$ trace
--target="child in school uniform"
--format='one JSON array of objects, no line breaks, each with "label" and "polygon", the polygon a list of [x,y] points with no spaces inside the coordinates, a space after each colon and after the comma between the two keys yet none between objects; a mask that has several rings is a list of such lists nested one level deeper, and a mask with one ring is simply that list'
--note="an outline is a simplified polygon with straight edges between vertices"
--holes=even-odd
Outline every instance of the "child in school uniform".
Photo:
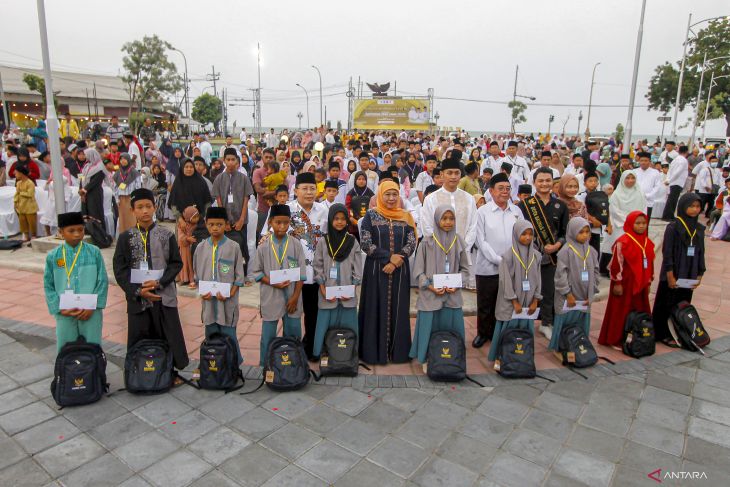
[{"label": "child in school uniform", "polygon": [[238,363],[242,364],[243,360],[236,333],[236,328],[239,315],[238,299],[237,290],[244,285],[245,278],[243,256],[238,243],[224,236],[228,215],[226,208],[218,207],[208,207],[206,214],[205,222],[210,237],[200,242],[196,249],[193,261],[193,266],[197,282],[202,281],[214,281],[230,284],[230,297],[224,297],[219,293],[214,296],[209,292],[201,296],[202,302],[202,320],[205,327],[205,335],[207,339],[214,333],[219,333],[232,337],[237,345]]},{"label": "child in school uniform", "polygon": [[[277,326],[280,319],[283,323],[283,332],[285,336],[301,337],[301,318],[303,310],[301,292],[303,283],[306,279],[306,261],[301,244],[297,239],[288,235],[291,213],[289,206],[276,204],[270,207],[268,223],[273,233],[257,247],[252,273],[260,284],[260,311],[262,319],[262,329],[260,347],[260,365],[264,365],[264,359],[270,343],[277,334]],[[299,268],[301,280],[294,282],[287,281],[277,284],[270,284],[270,275],[272,270],[281,270],[287,268]]]},{"label": "child in school uniform", "polygon": [[[568,224],[566,234],[566,243],[557,254],[557,267],[555,277],[555,316],[553,333],[547,349],[557,350],[561,332],[563,326],[568,323],[581,325],[587,337],[590,331],[590,307],[598,290],[599,276],[598,253],[590,244],[591,234],[591,224],[585,219],[581,217],[573,217]],[[569,310],[578,302],[587,306],[588,310]],[[563,310],[567,303],[568,311]]]},{"label": "child in school uniform", "polygon": [[182,212],[182,218],[178,220],[177,228],[178,230],[178,244],[183,265],[182,269],[177,277],[181,285],[188,284],[190,289],[195,289],[196,286],[193,267],[192,244],[196,242],[196,238],[192,235],[201,217],[198,211],[194,206],[189,206]]},{"label": "child in school uniform", "polygon": [[348,211],[344,204],[335,203],[329,208],[328,219],[328,232],[317,244],[313,264],[315,282],[321,287],[318,299],[318,311],[313,348],[313,356],[320,356],[323,342],[327,331],[330,327],[342,327],[352,329],[356,334],[358,330],[357,297],[326,300],[326,287],[335,286],[360,285],[361,281],[363,265],[363,254],[357,241],[347,230],[348,222]]},{"label": "child in school uniform", "polygon": [[649,298],[649,289],[654,276],[654,243],[648,238],[648,216],[641,211],[633,211],[627,215],[623,228],[625,233],[618,238],[612,248],[612,256],[609,267],[611,281],[609,296],[599,337],[598,343],[620,349],[622,343],[624,327],[627,315],[633,311],[651,313]]},{"label": "child in school uniform", "polygon": [[530,314],[534,313],[542,297],[541,292],[541,279],[540,264],[542,256],[532,245],[534,232],[532,224],[526,220],[517,220],[512,229],[512,247],[505,252],[499,265],[499,283],[495,314],[497,320],[489,352],[488,359],[493,362],[496,358],[501,332],[510,329],[528,329],[534,334],[534,319],[512,319],[513,313],[519,313],[526,311]]},{"label": "child in school uniform", "polygon": [[434,232],[432,236],[424,237],[417,250],[413,272],[419,287],[419,293],[416,305],[418,311],[415,331],[409,356],[416,359],[421,363],[425,363],[431,333],[437,331],[453,331],[464,337],[463,301],[460,288],[435,288],[433,284],[433,274],[445,274],[460,273],[462,277],[462,284],[466,284],[469,274],[468,269],[469,263],[464,242],[456,233],[455,224],[456,220],[454,209],[449,205],[439,205],[434,211]]},{"label": "child in school uniform", "polygon": [[[699,195],[695,193],[686,193],[680,197],[677,206],[677,215],[674,221],[668,224],[665,230],[662,248],[663,260],[653,310],[652,320],[655,328],[655,339],[676,346],[669,331],[668,324],[669,315],[673,306],[682,301],[691,302],[694,290],[699,286],[706,270],[705,257],[705,227],[698,222],[698,217],[702,210],[702,203]],[[681,288],[677,286],[677,279],[688,279],[699,281],[691,288]]]},{"label": "child in school uniform", "polygon": [[[83,242],[84,232],[84,221],[81,212],[71,212],[58,215],[59,233],[65,242],[47,254],[44,275],[44,286],[46,301],[49,312],[56,319],[57,350],[59,351],[67,342],[76,341],[81,334],[89,343],[101,344],[102,335],[102,311],[106,306],[108,287],[108,280],[105,265],[100,251],[96,246]],[[96,294],[98,307],[94,310],[68,309],[60,309],[60,295],[69,291],[78,294]]]}]

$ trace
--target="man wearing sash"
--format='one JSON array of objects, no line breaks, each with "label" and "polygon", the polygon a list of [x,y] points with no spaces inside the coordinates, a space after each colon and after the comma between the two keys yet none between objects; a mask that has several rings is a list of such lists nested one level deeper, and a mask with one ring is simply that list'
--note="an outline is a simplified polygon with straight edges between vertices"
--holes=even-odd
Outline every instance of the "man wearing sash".
[{"label": "man wearing sash", "polygon": [[553,174],[551,169],[547,167],[540,167],[534,174],[536,193],[535,195],[522,201],[518,205],[526,219],[532,223],[537,237],[534,241],[538,249],[543,255],[541,266],[541,277],[543,298],[540,305],[541,325],[540,330],[549,340],[552,336],[553,308],[554,297],[555,275],[557,264],[557,252],[565,242],[569,214],[567,206],[564,202],[551,196],[553,184]]}]

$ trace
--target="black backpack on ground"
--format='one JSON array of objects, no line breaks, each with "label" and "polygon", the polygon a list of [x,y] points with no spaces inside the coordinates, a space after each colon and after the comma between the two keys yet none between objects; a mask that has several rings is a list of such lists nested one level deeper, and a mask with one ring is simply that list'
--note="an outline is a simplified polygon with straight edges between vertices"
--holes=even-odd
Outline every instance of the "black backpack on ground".
[{"label": "black backpack on ground", "polygon": [[429,342],[427,356],[427,375],[432,381],[453,382],[460,381],[467,378],[466,369],[466,350],[463,338],[458,334],[451,331],[438,331],[432,333]]},{"label": "black backpack on ground", "polygon": [[687,301],[682,301],[673,307],[670,314],[670,318],[668,322],[670,332],[675,340],[684,348],[689,350],[701,352],[704,356],[703,348],[711,342],[709,335],[703,326],[696,308]]},{"label": "black backpack on ground", "polygon": [[205,339],[201,345],[200,352],[199,375],[198,384],[201,389],[222,390],[229,392],[240,389],[242,385],[237,386],[239,377],[244,382],[242,372],[239,367],[236,341],[232,337],[219,333],[213,333],[210,337]]},{"label": "black backpack on ground", "polygon": [[166,341],[159,339],[143,339],[131,346],[128,350],[125,360],[124,378],[126,390],[132,393],[143,394],[156,394],[166,392],[172,387],[175,374],[173,368],[173,358]]},{"label": "black backpack on ground", "polygon": [[353,377],[358,374],[359,359],[358,356],[358,341],[356,333],[352,330],[347,328],[332,328],[327,331],[324,339],[323,348],[320,360],[320,376],[348,376]]},{"label": "black backpack on ground", "polygon": [[310,371],[306,354],[302,342],[297,337],[275,337],[271,342],[266,353],[263,373],[265,384],[274,391],[293,391],[303,388],[309,382]]},{"label": "black backpack on ground", "polygon": [[567,323],[562,327],[558,342],[558,351],[562,357],[562,364],[569,367],[584,368],[595,365],[598,361],[598,356],[590,340],[583,330],[582,326],[571,323]]},{"label": "black backpack on ground", "polygon": [[494,367],[500,375],[506,378],[533,378],[537,375],[534,360],[534,340],[533,333],[527,329],[507,329],[501,333],[497,351],[497,356]]},{"label": "black backpack on ground", "polygon": [[113,238],[107,233],[104,223],[90,216],[84,216],[85,224],[85,233],[90,236],[93,244],[99,248],[102,249],[110,247],[113,242]]},{"label": "black backpack on ground", "polygon": [[655,354],[655,331],[651,316],[647,313],[643,312],[632,311],[628,315],[625,323],[622,342],[622,349],[624,354],[636,358]]},{"label": "black backpack on ground", "polygon": [[88,404],[98,401],[109,388],[106,378],[106,368],[107,360],[100,345],[86,342],[84,336],[79,336],[76,341],[66,343],[62,348],[56,358],[54,370],[54,376],[50,388],[52,396],[58,405],[62,407]]}]

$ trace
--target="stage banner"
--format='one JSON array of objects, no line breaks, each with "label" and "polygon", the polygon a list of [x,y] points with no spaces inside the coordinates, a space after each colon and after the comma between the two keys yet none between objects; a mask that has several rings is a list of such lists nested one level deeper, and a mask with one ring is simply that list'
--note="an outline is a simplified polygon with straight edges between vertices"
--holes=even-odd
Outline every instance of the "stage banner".
[{"label": "stage banner", "polygon": [[367,99],[355,100],[354,113],[354,128],[372,130],[384,129],[425,130],[429,128],[430,107],[428,99],[409,99],[378,98],[374,99]]}]

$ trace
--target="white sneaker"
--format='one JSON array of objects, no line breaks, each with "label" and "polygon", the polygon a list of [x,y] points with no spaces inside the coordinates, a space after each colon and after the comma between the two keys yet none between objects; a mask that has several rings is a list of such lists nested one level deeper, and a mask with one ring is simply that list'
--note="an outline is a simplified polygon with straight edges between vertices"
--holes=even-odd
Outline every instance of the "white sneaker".
[{"label": "white sneaker", "polygon": [[549,340],[551,340],[552,336],[552,326],[545,326],[541,325],[540,328],[540,332]]}]

